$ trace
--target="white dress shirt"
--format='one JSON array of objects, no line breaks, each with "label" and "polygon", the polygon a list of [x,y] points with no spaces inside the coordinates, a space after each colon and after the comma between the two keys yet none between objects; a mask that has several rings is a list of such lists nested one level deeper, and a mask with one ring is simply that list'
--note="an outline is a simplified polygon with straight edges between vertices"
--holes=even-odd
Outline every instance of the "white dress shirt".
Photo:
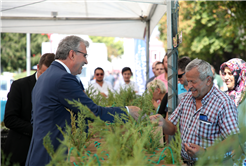
[{"label": "white dress shirt", "polygon": [[127,84],[124,82],[122,82],[118,81],[114,87],[114,88],[118,93],[120,90],[120,88],[125,89],[129,88],[130,86],[134,91],[138,92],[139,90],[138,86],[135,82],[131,81]]},{"label": "white dress shirt", "polygon": [[94,88],[94,90],[98,90],[98,91],[103,93],[107,95],[108,97],[108,89],[111,89],[109,90],[114,91],[111,84],[109,82],[105,81],[103,81],[103,85],[101,87],[96,81],[92,83],[91,84],[92,88]]},{"label": "white dress shirt", "polygon": [[[59,63],[64,67],[67,72],[71,74],[71,72],[69,68],[62,62],[61,61],[56,59],[55,61]],[[76,75],[76,77],[79,83],[80,82],[81,82],[80,78]]]}]

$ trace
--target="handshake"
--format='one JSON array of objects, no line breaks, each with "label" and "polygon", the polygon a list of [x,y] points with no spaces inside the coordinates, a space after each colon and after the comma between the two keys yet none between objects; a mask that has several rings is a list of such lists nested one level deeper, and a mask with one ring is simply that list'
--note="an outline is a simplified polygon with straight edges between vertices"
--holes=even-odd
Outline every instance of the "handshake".
[{"label": "handshake", "polygon": [[[136,106],[127,106],[129,110],[129,114],[136,120],[138,119],[139,115],[140,108]],[[164,121],[163,117],[159,114],[155,114],[157,115],[153,115],[149,117],[151,122],[156,123],[158,123],[159,126],[163,126],[164,122]]]},{"label": "handshake", "polygon": [[135,106],[127,106],[129,110],[129,114],[136,120],[138,119],[139,115],[139,113],[138,113],[140,109],[139,107]]}]

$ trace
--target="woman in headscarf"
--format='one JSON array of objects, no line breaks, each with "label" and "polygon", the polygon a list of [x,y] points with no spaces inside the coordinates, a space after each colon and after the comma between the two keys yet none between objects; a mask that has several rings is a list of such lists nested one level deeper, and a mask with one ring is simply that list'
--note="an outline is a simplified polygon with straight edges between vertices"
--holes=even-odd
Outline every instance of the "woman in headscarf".
[{"label": "woman in headscarf", "polygon": [[235,103],[236,105],[236,107],[238,107],[243,97],[243,93],[245,92],[246,88],[246,64],[244,60],[238,58],[234,58],[222,64],[220,68],[221,69],[224,80],[228,88],[228,91],[226,92]]},{"label": "woman in headscarf", "polygon": [[227,90],[226,92],[235,103],[236,106],[238,111],[238,119],[240,130],[239,138],[239,142],[241,149],[240,153],[245,154],[246,152],[246,134],[245,136],[246,128],[246,64],[244,60],[238,58],[234,58],[222,64],[220,68],[221,69],[224,80],[228,88],[228,92]]}]

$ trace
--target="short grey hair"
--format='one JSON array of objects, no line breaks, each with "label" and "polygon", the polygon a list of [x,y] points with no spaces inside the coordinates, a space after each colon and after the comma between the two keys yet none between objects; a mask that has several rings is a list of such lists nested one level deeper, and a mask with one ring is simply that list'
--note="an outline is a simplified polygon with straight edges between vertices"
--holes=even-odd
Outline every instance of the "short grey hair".
[{"label": "short grey hair", "polygon": [[211,69],[211,65],[207,62],[203,60],[197,58],[193,60],[186,66],[185,71],[186,73],[192,69],[196,67],[197,67],[198,73],[199,71],[199,77],[201,81],[202,79],[202,81],[206,79],[209,75],[212,79],[213,81],[213,74]]},{"label": "short grey hair", "polygon": [[149,91],[152,87],[153,88],[155,89],[160,88],[161,93],[166,93],[167,89],[166,91],[166,86],[165,85],[161,80],[157,79],[152,81],[147,84],[147,88]]},{"label": "short grey hair", "polygon": [[68,36],[63,39],[62,40],[59,44],[56,52],[55,59],[58,59],[65,60],[68,56],[70,50],[78,50],[81,42],[83,42],[86,47],[89,47],[89,42],[77,36]]}]

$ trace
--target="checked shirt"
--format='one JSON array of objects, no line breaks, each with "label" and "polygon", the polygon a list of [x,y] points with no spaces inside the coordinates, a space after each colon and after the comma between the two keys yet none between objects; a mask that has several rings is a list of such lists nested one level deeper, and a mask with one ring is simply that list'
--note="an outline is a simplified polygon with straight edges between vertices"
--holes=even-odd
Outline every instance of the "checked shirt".
[{"label": "checked shirt", "polygon": [[[239,133],[238,121],[237,114],[237,110],[235,105],[233,101],[223,92],[219,90],[214,86],[211,89],[202,100],[202,106],[196,111],[196,101],[191,92],[187,93],[182,99],[178,106],[169,118],[170,121],[176,126],[179,120],[179,127],[181,134],[182,146],[181,153],[182,157],[189,160],[193,159],[189,157],[184,148],[184,143],[192,143],[198,145],[202,147],[208,147],[212,145],[216,140],[224,140],[228,135]],[[200,114],[207,116],[207,123],[199,119]]]}]

